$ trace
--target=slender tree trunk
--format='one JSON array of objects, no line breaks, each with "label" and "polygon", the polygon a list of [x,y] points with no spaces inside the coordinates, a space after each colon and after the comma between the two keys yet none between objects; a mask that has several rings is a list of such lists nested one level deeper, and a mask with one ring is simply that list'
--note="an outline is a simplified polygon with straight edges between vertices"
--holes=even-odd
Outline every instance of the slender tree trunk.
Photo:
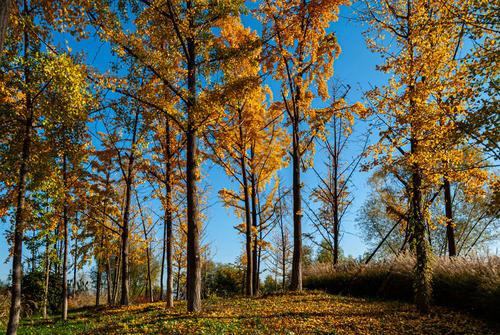
[{"label": "slender tree trunk", "polygon": [[[170,209],[167,219],[167,294],[167,307],[173,307],[173,264],[172,257],[173,259],[172,242],[172,237],[173,239],[172,230],[172,213]],[[167,202],[171,204],[171,201]],[[168,193],[171,194],[171,192]]]},{"label": "slender tree trunk", "polygon": [[239,122],[239,133],[241,145],[240,165],[242,177],[244,195],[245,217],[246,258],[245,285],[245,294],[250,296],[254,294],[253,280],[254,268],[252,253],[252,229],[251,216],[248,181],[246,167],[246,161],[245,157],[246,153],[244,135],[242,124],[242,120],[241,109],[238,110]]},{"label": "slender tree trunk", "polygon": [[111,270],[110,266],[109,257],[106,261],[106,279],[107,297],[107,304],[108,306],[112,304],[112,300],[111,285],[112,285],[111,280]]},{"label": "slender tree trunk", "polygon": [[333,198],[334,212],[333,210],[334,218],[334,235],[333,258],[333,264],[335,267],[338,263],[339,251],[339,203],[338,180],[338,154],[337,129],[336,118],[334,115],[334,144],[333,151],[334,149],[333,164]]},{"label": "slender tree trunk", "polygon": [[299,142],[299,120],[298,115],[295,115],[293,122],[293,145],[292,149],[293,177],[293,231],[294,229],[293,236],[294,241],[293,246],[292,275],[290,288],[295,291],[302,291],[302,231],[301,220],[302,216],[301,203],[301,156]]},{"label": "slender tree trunk", "polygon": [[[73,285],[71,297],[75,298],[77,287],[77,276],[78,250],[78,237],[76,232],[75,231],[74,238],[74,258],[73,277]],[[78,220],[77,216],[75,216],[76,224],[78,224]]]},{"label": "slender tree trunk", "polygon": [[197,152],[197,148],[196,137],[192,128],[187,133],[187,196],[188,207],[187,210],[188,227],[187,240],[187,293],[188,311],[199,311],[201,308],[201,267],[199,237],[199,226],[197,208],[197,188],[196,184],[197,164],[196,160]]},{"label": "slender tree trunk", "polygon": [[95,305],[97,308],[100,304],[101,283],[102,279],[101,262],[101,261],[99,257],[97,257],[97,269],[96,288],[96,298]]},{"label": "slender tree trunk", "polygon": [[[197,81],[196,76],[196,51],[194,37],[190,36],[186,39],[188,56],[187,69],[187,84],[189,94],[187,108],[188,119],[186,137],[187,144],[186,153],[187,205],[187,307],[188,311],[201,311],[201,270],[200,247],[200,222],[198,222],[198,196],[197,192],[198,156],[197,141],[194,115],[196,104],[196,85]],[[192,14],[189,19],[189,28],[194,30],[195,24]],[[190,12],[193,6],[192,1],[187,1],[187,11]]]},{"label": "slender tree trunk", "polygon": [[0,2],[0,53],[3,51],[6,33],[7,32],[7,28],[9,24],[9,17],[13,2],[13,0],[4,0]]},{"label": "slender tree trunk", "polygon": [[154,301],[152,284],[151,265],[150,247],[149,244],[146,250],[147,262],[147,280],[148,298],[149,302],[153,302]]},{"label": "slender tree trunk", "polygon": [[99,252],[97,253],[96,260],[97,273],[96,284],[96,299],[95,304],[97,308],[100,304],[100,300],[102,281],[102,262],[103,242],[103,238],[99,238]]},{"label": "slender tree trunk", "polygon": [[286,251],[287,243],[284,228],[282,223],[280,227],[281,228],[282,248],[281,252],[282,252],[281,262],[282,278],[282,292],[286,291]]},{"label": "slender tree trunk", "polygon": [[[24,70],[25,74],[25,83],[28,88],[26,90],[26,107],[27,117],[24,126],[23,142],[19,172],[17,184],[17,190],[16,209],[13,244],[12,280],[11,295],[11,301],[9,313],[9,318],[6,335],[16,335],[19,324],[21,305],[21,293],[22,271],[22,246],[25,222],[25,207],[26,179],[28,171],[28,162],[30,158],[30,152],[33,124],[33,110],[31,94],[29,89],[31,74],[28,66],[26,65]],[[24,44],[25,52],[24,57],[27,65],[29,58],[29,36],[26,28],[24,34]],[[25,12],[27,15],[27,4],[25,1]]]},{"label": "slender tree trunk", "polygon": [[251,195],[252,217],[252,221],[253,231],[255,232],[255,236],[253,236],[252,260],[253,266],[253,276],[252,274],[253,282],[253,295],[257,295],[259,290],[259,275],[258,252],[258,237],[257,232],[258,232],[257,209],[257,196],[256,198],[257,191],[257,187],[254,175],[252,173],[251,178],[251,188],[252,192]]},{"label": "slender tree trunk", "polygon": [[63,220],[63,251],[62,274],[63,279],[62,288],[62,318],[65,322],[67,320],[68,306],[68,280],[67,276],[68,268],[68,227],[69,223],[68,210],[68,195],[67,172],[67,156],[65,151],[63,158],[63,175],[64,191]]},{"label": "slender tree trunk", "polygon": [[176,292],[176,299],[180,300],[180,285],[181,273],[181,269],[180,262],[177,268],[177,275]]},{"label": "slender tree trunk", "polygon": [[120,304],[125,306],[129,304],[129,284],[128,280],[129,276],[128,270],[129,270],[128,258],[129,252],[129,217],[130,213],[131,191],[132,187],[130,179],[126,181],[126,194],[124,216],[122,225],[121,244],[121,293]]},{"label": "slender tree trunk", "polygon": [[[426,236],[426,225],[422,210],[422,179],[420,167],[416,164],[413,168],[412,177],[411,219],[413,231],[414,246],[416,255],[415,276],[414,287],[415,285],[415,302],[419,311],[423,313],[428,312],[430,306],[431,290],[431,270],[429,264],[428,248]],[[411,139],[411,147],[412,153],[416,152],[417,144],[416,139]]]},{"label": "slender tree trunk", "polygon": [[446,233],[448,245],[448,252],[450,257],[456,256],[456,248],[455,237],[453,217],[452,205],[451,188],[448,178],[444,178],[444,185],[443,183],[444,188],[445,208],[445,213],[447,220],[446,229]]},{"label": "slender tree trunk", "polygon": [[147,262],[147,281],[146,285],[147,289],[147,295],[149,302],[153,302],[154,299],[153,294],[152,278],[151,271],[151,252],[150,243],[148,240],[148,231],[146,225],[146,220],[144,219],[142,209],[138,195],[136,192],[137,201],[141,217],[141,219],[143,230],[144,238],[146,242],[147,240],[146,256]]},{"label": "slender tree trunk", "polygon": [[165,153],[166,157],[165,168],[166,177],[165,179],[166,183],[165,188],[166,203],[165,214],[165,225],[164,238],[166,232],[166,245],[164,239],[164,248],[166,247],[167,267],[167,307],[173,307],[173,272],[172,259],[173,255],[172,248],[172,227],[173,223],[172,214],[172,165],[171,163],[172,159],[170,123],[167,117],[166,122],[166,138]]},{"label": "slender tree trunk", "polygon": [[126,185],[125,198],[125,206],[123,218],[121,240],[122,240],[121,259],[121,295],[120,304],[124,306],[129,305],[129,234],[131,197],[133,189],[135,154],[135,149],[137,140],[137,136],[139,117],[139,109],[136,109],[135,115],[130,153],[128,156],[128,162],[127,171],[124,176]]},{"label": "slender tree trunk", "polygon": [[160,301],[163,301],[164,297],[164,275],[165,269],[166,253],[167,231],[167,214],[168,210],[165,206],[164,215],[163,237],[162,240],[162,256],[161,260],[160,279],[160,298],[159,296]]},{"label": "slender tree trunk", "polygon": [[49,288],[50,272],[50,257],[49,250],[50,244],[49,237],[47,234],[45,238],[46,239],[45,248],[45,263],[44,272],[45,270],[44,277],[44,287],[43,306],[43,310],[42,314],[44,319],[47,319],[48,315],[47,311],[48,309],[48,292]]},{"label": "slender tree trunk", "polygon": [[113,282],[113,287],[112,304],[115,305],[117,301],[118,293],[118,282],[120,277],[121,269],[121,261],[122,263],[121,257],[121,253],[119,257],[115,257],[117,258],[114,265],[115,269],[114,277]]}]

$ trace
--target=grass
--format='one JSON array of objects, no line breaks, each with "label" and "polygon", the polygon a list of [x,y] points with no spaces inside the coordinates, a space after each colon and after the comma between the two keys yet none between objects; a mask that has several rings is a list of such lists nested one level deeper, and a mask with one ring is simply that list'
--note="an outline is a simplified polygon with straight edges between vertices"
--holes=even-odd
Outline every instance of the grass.
[{"label": "grass", "polygon": [[[458,257],[453,259],[446,257],[434,259],[432,288],[433,292],[433,303],[438,305],[461,309],[485,318],[496,319],[500,313],[500,258],[496,256],[481,258],[462,258]],[[316,289],[325,290],[333,294],[341,294],[353,296],[392,299],[411,302],[413,298],[413,258],[404,255],[392,260],[386,261],[374,262],[364,265],[355,262],[341,264],[335,268],[325,264],[316,265],[306,270],[304,277],[304,286],[310,289]]]},{"label": "grass", "polygon": [[23,321],[18,334],[48,335],[103,334],[110,335],[153,334],[339,334],[498,334],[499,329],[497,325],[488,324],[471,316],[437,306],[429,315],[419,315],[411,304],[392,301],[379,301],[359,298],[335,296],[319,292],[306,292],[301,294],[275,295],[259,298],[212,299],[204,301],[204,311],[199,313],[185,313],[185,302],[176,302],[175,307],[168,309],[163,303],[143,304],[120,308],[82,309],[70,312],[69,320],[65,323],[57,319],[43,320],[35,318]]}]

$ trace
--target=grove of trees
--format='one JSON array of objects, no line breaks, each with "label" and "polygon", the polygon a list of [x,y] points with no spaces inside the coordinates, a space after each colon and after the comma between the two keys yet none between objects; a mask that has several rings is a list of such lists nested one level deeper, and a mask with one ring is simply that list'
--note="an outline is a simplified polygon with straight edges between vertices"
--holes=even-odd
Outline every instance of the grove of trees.
[{"label": "grove of trees", "polygon": [[[355,174],[370,173],[370,193],[358,216],[358,226],[374,252],[366,259],[409,252],[415,256],[414,278],[415,302],[420,312],[428,312],[431,301],[432,260],[435,255],[468,256],[498,236],[500,183],[496,168],[500,158],[498,110],[499,1],[393,0],[388,1],[300,0],[257,1],[227,0],[8,0],[0,2],[0,219],[9,226],[6,232],[12,262],[10,308],[7,335],[16,334],[23,309],[23,284],[41,288],[43,315],[58,313],[66,321],[70,296],[89,284],[78,274],[91,267],[96,304],[127,305],[138,296],[164,301],[171,308],[175,299],[186,299],[188,312],[202,310],[202,297],[223,292],[241,292],[252,297],[272,287],[302,291],[303,269],[311,259],[309,241],[320,249],[321,259],[336,267],[342,258],[341,241],[346,216],[356,196]],[[363,93],[362,101],[351,101],[349,85],[334,80],[335,61],[342,53],[334,30],[342,7],[355,5],[354,15],[366,25],[366,45],[383,60],[377,67],[388,80]],[[235,233],[244,237],[236,266],[215,265],[210,258],[210,246],[204,238],[208,212],[207,191],[213,184],[207,176],[210,163],[222,170],[233,183],[218,190],[219,200],[236,214]],[[91,52],[73,51],[71,45],[89,40],[108,47],[114,58],[105,72],[92,65]],[[307,170],[318,178],[318,185],[306,185],[301,177]],[[303,233],[303,222],[311,222],[312,233]],[[271,274],[261,287],[266,266]],[[290,186],[282,175],[290,171]]]}]

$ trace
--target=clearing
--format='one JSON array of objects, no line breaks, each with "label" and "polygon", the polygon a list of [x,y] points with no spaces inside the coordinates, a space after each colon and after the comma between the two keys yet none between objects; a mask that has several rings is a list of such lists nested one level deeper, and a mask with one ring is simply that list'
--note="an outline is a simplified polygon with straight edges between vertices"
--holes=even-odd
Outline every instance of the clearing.
[{"label": "clearing", "polygon": [[134,305],[124,308],[83,309],[71,312],[67,324],[54,319],[50,320],[33,319],[24,321],[18,334],[56,335],[91,334],[121,335],[138,334],[320,334],[486,334],[499,334],[498,325],[492,325],[466,314],[439,307],[435,307],[429,315],[419,315],[412,305],[398,302],[386,302],[356,298],[335,296],[317,292],[306,292],[301,294],[276,295],[259,298],[208,299],[203,301],[204,311],[200,313],[185,313],[185,302],[176,302],[175,307],[170,309],[165,308],[163,303],[157,303]]}]

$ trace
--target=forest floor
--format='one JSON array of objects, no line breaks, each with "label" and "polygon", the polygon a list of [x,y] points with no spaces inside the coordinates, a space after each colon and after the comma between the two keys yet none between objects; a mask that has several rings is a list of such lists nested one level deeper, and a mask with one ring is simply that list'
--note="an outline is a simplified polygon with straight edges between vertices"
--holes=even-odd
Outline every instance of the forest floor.
[{"label": "forest floor", "polygon": [[70,312],[69,320],[65,323],[56,319],[44,320],[35,318],[23,321],[19,334],[55,335],[92,334],[119,335],[138,334],[300,334],[462,334],[500,334],[500,328],[496,325],[488,324],[483,321],[466,314],[434,306],[432,313],[423,316],[416,312],[414,306],[405,303],[370,300],[357,298],[335,296],[317,292],[306,292],[299,294],[275,295],[258,298],[207,299],[203,301],[203,313],[186,313],[185,303],[177,301],[174,308],[166,308],[164,303],[141,304],[118,308],[83,309]]}]

